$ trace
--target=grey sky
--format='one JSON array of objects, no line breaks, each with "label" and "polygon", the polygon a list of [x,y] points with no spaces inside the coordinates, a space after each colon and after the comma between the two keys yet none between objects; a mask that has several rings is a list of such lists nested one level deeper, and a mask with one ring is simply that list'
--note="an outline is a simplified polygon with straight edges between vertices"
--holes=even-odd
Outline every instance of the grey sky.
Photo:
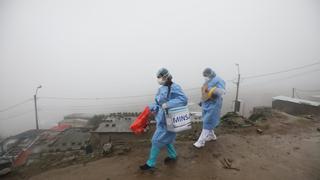
[{"label": "grey sky", "polygon": [[[53,96],[58,97],[101,97],[126,96],[155,93],[158,87],[154,73],[161,67],[168,67],[176,80],[184,89],[200,87],[202,83],[201,71],[207,66],[211,67],[226,80],[236,78],[235,63],[239,63],[243,76],[280,71],[320,61],[320,0],[256,0],[192,1],[188,0],[174,1],[155,1],[145,0],[137,1],[121,0],[115,1],[93,0],[0,0],[0,110],[33,96],[36,87],[40,84],[44,86],[39,91],[39,97]],[[271,97],[278,94],[289,95],[292,87],[304,89],[320,89],[320,65],[301,70],[269,77],[244,81],[240,96],[246,103],[248,112],[253,105],[270,105]],[[143,98],[103,101],[85,101],[39,100],[39,108],[43,110],[39,112],[41,126],[48,127],[60,120],[64,114],[76,111],[67,109],[71,106],[75,109],[79,106],[91,106],[75,112],[102,112],[126,110],[125,104],[139,110],[147,103],[151,101],[152,97]],[[31,102],[20,107],[0,114],[0,134],[10,134],[34,127],[34,112],[16,118],[6,119],[34,108]],[[228,82],[228,94],[225,98],[224,112],[229,110],[234,96],[234,85]],[[197,102],[198,90],[187,92],[193,102]],[[103,106],[115,105],[111,110]]]}]

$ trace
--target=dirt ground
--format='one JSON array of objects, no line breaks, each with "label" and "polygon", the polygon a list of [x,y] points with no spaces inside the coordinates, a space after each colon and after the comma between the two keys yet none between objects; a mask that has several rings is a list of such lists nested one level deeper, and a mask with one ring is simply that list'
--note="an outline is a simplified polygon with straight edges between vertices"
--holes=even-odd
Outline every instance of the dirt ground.
[{"label": "dirt ground", "polygon": [[[102,159],[84,164],[73,165],[65,168],[53,169],[41,173],[37,173],[26,175],[20,174],[16,174],[3,177],[5,179],[57,180],[105,180],[124,179],[128,180],[159,179],[193,179],[216,180],[237,180],[241,179],[248,180],[287,180],[320,180],[320,123],[319,119],[313,120],[291,116],[283,113],[279,113],[271,118],[263,121],[252,127],[232,129],[220,127],[217,132],[218,140],[213,142],[208,142],[204,148],[199,150],[192,146],[193,141],[187,140],[180,140],[176,142],[176,147],[178,154],[178,160],[175,164],[165,165],[162,160],[166,157],[166,151],[162,150],[161,155],[158,160],[157,168],[151,172],[141,172],[137,166],[144,164],[149,152],[150,143],[137,143],[130,152],[124,155],[107,157]],[[261,129],[262,133],[258,133],[256,129]]]}]

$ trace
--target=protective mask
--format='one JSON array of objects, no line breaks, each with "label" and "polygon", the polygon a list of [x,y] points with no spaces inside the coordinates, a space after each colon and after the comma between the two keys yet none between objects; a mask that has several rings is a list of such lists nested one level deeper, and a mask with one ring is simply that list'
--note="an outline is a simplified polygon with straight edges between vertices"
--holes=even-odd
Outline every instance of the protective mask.
[{"label": "protective mask", "polygon": [[157,80],[159,85],[164,85],[165,83],[165,82],[162,78],[158,78]]},{"label": "protective mask", "polygon": [[210,77],[204,77],[205,82],[209,81],[210,79]]}]

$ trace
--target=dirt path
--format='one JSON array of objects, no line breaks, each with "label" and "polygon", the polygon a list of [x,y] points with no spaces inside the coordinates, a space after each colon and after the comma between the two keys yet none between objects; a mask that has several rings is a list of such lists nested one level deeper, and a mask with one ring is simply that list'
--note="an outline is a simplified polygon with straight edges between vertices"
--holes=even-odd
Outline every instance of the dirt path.
[{"label": "dirt path", "polygon": [[[31,180],[107,180],[115,180],[119,179],[124,180],[165,179],[192,179],[215,180],[291,180],[320,180],[320,120],[309,120],[291,116],[282,113],[278,113],[269,119],[249,128],[243,128],[233,129],[223,127],[218,129],[218,140],[214,142],[210,142],[201,150],[195,149],[192,145],[193,141],[189,141],[184,139],[175,143],[179,158],[176,164],[168,166],[163,164],[163,160],[166,156],[166,152],[163,150],[158,160],[157,168],[154,172],[143,173],[139,171],[138,166],[144,164],[149,152],[150,143],[141,143],[132,147],[132,149],[128,154],[109,157],[85,164],[80,164],[58,169],[49,170],[39,174],[36,172],[26,172],[7,176],[1,178],[12,180],[28,179],[29,176]],[[263,130],[262,134],[257,133],[257,128]]]},{"label": "dirt path", "polygon": [[[138,165],[143,163],[150,148],[146,145],[138,149],[134,150],[128,155],[108,158],[82,165],[78,165],[60,169],[52,170],[31,178],[33,180],[53,179],[66,180],[95,179],[99,180],[114,179],[140,179],[214,179],[231,179],[264,180],[275,179],[284,180],[282,179],[299,180],[305,179],[312,180],[320,180],[320,133],[315,131],[314,133],[304,133],[297,136],[293,134],[280,136],[278,135],[245,136],[239,135],[221,135],[218,141],[208,143],[204,149],[199,150],[195,149],[191,146],[192,142],[181,142],[176,144],[179,155],[179,160],[175,165],[167,166],[162,163],[166,152],[162,152],[156,171],[153,173],[141,173],[138,169]],[[225,169],[220,161],[226,158],[233,162],[231,166],[240,170]]]}]

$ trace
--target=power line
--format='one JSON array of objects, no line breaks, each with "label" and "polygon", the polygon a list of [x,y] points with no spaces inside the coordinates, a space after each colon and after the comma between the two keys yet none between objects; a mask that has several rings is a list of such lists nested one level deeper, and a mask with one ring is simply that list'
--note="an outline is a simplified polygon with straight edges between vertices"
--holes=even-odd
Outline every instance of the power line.
[{"label": "power line", "polygon": [[30,110],[25,112],[24,112],[16,115],[5,118],[0,118],[0,120],[7,120],[19,117],[30,113],[34,111],[35,110]]},{"label": "power line", "polygon": [[[104,100],[121,99],[137,98],[146,97],[152,97],[156,95],[154,94],[144,94],[140,95],[124,96],[107,97],[98,97],[94,98],[82,97],[75,98],[65,97],[39,97],[38,99],[56,100]],[[198,90],[200,88],[198,87],[196,88],[192,88],[184,89],[184,91]]]},{"label": "power line", "polygon": [[110,97],[94,98],[86,98],[80,97],[82,98],[77,98],[61,97],[39,97],[39,99],[43,99],[56,100],[103,100],[120,99],[136,98],[145,97],[154,96],[154,94],[147,94],[149,95],[144,95],[128,96],[124,96]]},{"label": "power line", "polygon": [[[143,95],[127,96],[115,97],[111,97],[93,98],[78,98],[60,97],[40,97],[37,99],[41,99],[58,100],[103,100],[120,99],[138,98],[143,97],[151,97],[155,95],[153,94],[147,94]],[[30,98],[17,104],[10,106],[2,110],[0,110],[0,112],[4,112],[12,109],[19,106],[27,103],[33,100],[34,99]],[[88,105],[84,106],[73,106],[76,107],[85,107],[96,106],[101,107],[105,106],[109,107],[111,106],[105,105]],[[184,90],[186,91],[199,90],[198,86],[197,88],[190,88]],[[119,105],[121,106],[123,104],[117,104],[119,107]],[[136,105],[138,104],[133,104]],[[110,105],[113,106],[115,105]]]},{"label": "power line", "polygon": [[[95,98],[80,98],[60,97],[39,97],[38,99],[57,100],[99,100],[103,100],[122,99],[136,98],[147,97],[151,97],[155,95],[153,94],[146,94],[144,95],[124,96],[109,97]],[[320,64],[320,62],[316,62],[316,63],[309,64],[302,66],[297,67],[289,69],[276,72],[268,73],[252,76],[246,76],[242,78],[244,79],[252,79],[257,78],[274,75],[282,73],[284,73],[301,69],[313,66]],[[32,101],[32,99],[28,99],[24,101],[19,103],[12,106],[10,106],[4,109],[0,110],[0,112],[4,112],[14,108]],[[183,91],[188,91],[197,90],[200,88],[198,87],[194,88],[183,89],[185,90]],[[233,80],[225,80],[228,82],[233,82]]]},{"label": "power line", "polygon": [[298,94],[296,91],[294,95],[300,99],[304,99],[302,98],[301,98],[299,94]]},{"label": "power line", "polygon": [[4,109],[0,110],[0,112],[4,112],[19,106],[27,103],[33,100],[32,98],[28,99],[27,99],[19,103],[8,107]]},{"label": "power line", "polygon": [[97,110],[101,110],[112,109],[124,107],[141,107],[139,106],[143,107],[147,105],[145,104],[122,104],[124,105],[110,106],[106,107],[84,108],[67,108],[59,107],[61,108],[43,107],[39,108],[40,111],[80,111],[91,110],[89,111]]},{"label": "power line", "polygon": [[84,108],[89,109],[87,108],[91,109],[94,108],[92,109],[97,109],[113,107],[118,107],[129,106],[133,106],[146,105],[149,103],[145,102],[140,102],[138,103],[125,103],[117,104],[105,105],[107,104],[103,105],[91,105],[75,106],[50,106],[52,107],[48,106],[41,106],[38,108],[43,109],[47,109],[47,108],[51,109],[54,108],[52,109],[68,108],[75,109],[79,109],[79,110]]},{"label": "power line", "polygon": [[[154,94],[145,94],[143,95],[126,96],[107,97],[95,98],[80,97],[78,98],[62,97],[40,97],[37,99],[57,100],[96,100],[94,101],[103,100],[107,100],[124,99],[136,98],[147,97],[152,97],[156,95]],[[198,87],[196,88],[192,88],[184,89],[184,91],[189,91],[201,89]]]},{"label": "power line", "polygon": [[[96,101],[101,100],[105,100],[122,99],[136,98],[147,97],[152,97],[156,95],[154,94],[142,94],[142,95],[124,96],[106,97],[98,97],[94,98],[82,97],[75,98],[65,97],[39,97],[38,99],[55,100],[92,100]],[[191,88],[183,89],[184,91],[188,91],[199,90],[200,88],[201,87],[197,87],[195,88]],[[233,81],[231,80],[226,80],[229,81]]]},{"label": "power line", "polygon": [[298,76],[301,76],[316,72],[319,72],[320,70],[320,69],[316,69],[314,70],[305,72],[299,73],[289,76],[282,78],[278,78],[265,81],[253,82],[246,83],[241,86],[247,86],[253,84],[258,84],[271,82],[277,80],[283,80],[295,78]]},{"label": "power line", "polygon": [[297,70],[302,69],[313,66],[320,64],[320,62],[316,62],[316,63],[309,64],[293,68],[285,70],[275,72],[260,74],[261,75],[246,76],[242,78],[245,79],[251,79],[263,77],[268,76],[279,74],[283,73],[287,73],[288,72]]},{"label": "power line", "polygon": [[314,90],[304,90],[295,88],[296,91],[305,92],[309,93],[320,92],[320,89]]}]

